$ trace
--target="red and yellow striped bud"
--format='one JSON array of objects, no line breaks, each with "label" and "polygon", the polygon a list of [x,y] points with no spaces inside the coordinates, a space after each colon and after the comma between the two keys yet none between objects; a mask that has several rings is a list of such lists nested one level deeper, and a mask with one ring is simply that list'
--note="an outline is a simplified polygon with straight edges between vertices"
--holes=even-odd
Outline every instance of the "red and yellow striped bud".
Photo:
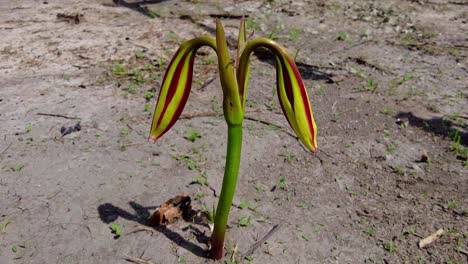
[{"label": "red and yellow striped bud", "polygon": [[209,46],[216,51],[216,41],[207,37],[199,37],[183,43],[173,57],[166,71],[161,87],[151,127],[149,138],[155,142],[171,128],[179,118],[186,103],[191,89],[194,63],[195,56],[198,49],[203,46]]},{"label": "red and yellow striped bud", "polygon": [[248,60],[251,52],[258,47],[265,47],[271,50],[274,54],[276,59],[277,79],[277,92],[282,109],[291,127],[304,145],[313,152],[317,152],[317,128],[314,119],[312,110],[306,89],[297,67],[293,60],[284,47],[269,39],[264,38],[260,38],[247,43],[241,54],[237,78],[240,93],[243,99],[243,106],[245,106],[245,98],[248,82]]}]

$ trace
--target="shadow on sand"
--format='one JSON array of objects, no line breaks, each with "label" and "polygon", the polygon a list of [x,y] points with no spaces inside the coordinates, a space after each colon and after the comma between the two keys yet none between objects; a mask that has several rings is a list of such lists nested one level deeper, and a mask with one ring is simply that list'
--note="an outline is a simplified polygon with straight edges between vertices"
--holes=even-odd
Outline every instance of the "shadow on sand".
[{"label": "shadow on sand", "polygon": [[125,7],[140,13],[146,16],[151,18],[155,18],[156,16],[150,9],[143,5],[153,4],[157,4],[159,3],[169,1],[167,0],[146,0],[134,2],[128,2],[124,0],[113,0],[113,1],[115,5]]},{"label": "shadow on sand", "polygon": [[418,127],[428,132],[430,132],[436,135],[444,138],[448,138],[449,140],[453,140],[454,133],[457,131],[460,138],[460,145],[467,146],[468,144],[468,134],[466,130],[454,129],[457,125],[452,121],[445,119],[442,117],[435,117],[426,119],[415,116],[412,112],[401,112],[396,115],[396,118],[407,118],[410,125]]},{"label": "shadow on sand", "polygon": [[[319,70],[319,68],[313,65],[309,65],[304,63],[296,62],[297,65],[302,78],[306,79],[315,80],[324,80],[329,82],[333,82],[332,80],[333,74],[323,72]],[[164,2],[169,0],[150,0],[134,2],[129,3],[123,0],[113,0],[116,5],[125,7],[138,12],[146,16],[153,18],[155,17],[153,13],[146,7],[141,5],[154,4]],[[264,48],[259,48],[254,51],[253,55],[257,57],[261,61],[269,64],[275,66],[275,60],[271,52]],[[209,32],[211,36],[216,36],[216,28],[206,25],[195,20],[192,16],[186,15],[181,15],[179,18],[183,20],[187,20]],[[233,50],[237,48],[237,39],[230,36],[226,36],[227,41],[229,48]],[[226,15],[210,15],[210,17],[222,17]],[[231,19],[240,19],[240,17],[230,16]],[[245,17],[249,17],[247,13]]]},{"label": "shadow on sand", "polygon": [[[163,226],[157,227],[151,226],[147,224],[147,220],[150,216],[149,209],[156,209],[156,206],[149,207],[145,207],[135,202],[128,202],[135,212],[133,214],[113,205],[109,203],[100,204],[97,209],[101,220],[105,223],[108,224],[115,221],[119,216],[127,220],[136,222],[142,225],[150,227],[164,235],[179,246],[187,250],[200,257],[208,258],[207,251],[201,247],[187,240],[179,234]],[[193,225],[189,225],[182,231],[190,230],[194,235],[199,243],[208,244],[210,239],[199,229]],[[195,224],[202,225],[201,221],[194,221]],[[193,211],[191,215],[196,215],[198,211]]]}]

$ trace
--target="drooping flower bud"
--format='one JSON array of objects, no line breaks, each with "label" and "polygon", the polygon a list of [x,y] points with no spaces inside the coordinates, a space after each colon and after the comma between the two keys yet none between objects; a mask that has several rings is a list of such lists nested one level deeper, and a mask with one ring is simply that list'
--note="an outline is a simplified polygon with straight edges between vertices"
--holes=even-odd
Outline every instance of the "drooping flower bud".
[{"label": "drooping flower bud", "polygon": [[199,37],[183,43],[173,57],[168,67],[163,80],[154,114],[153,121],[151,127],[149,138],[155,142],[171,128],[179,118],[186,103],[191,89],[195,55],[197,50],[203,46],[209,46],[216,51],[216,44],[213,39],[206,37]]},{"label": "drooping flower bud", "polygon": [[291,127],[304,145],[313,152],[317,152],[317,130],[312,110],[307,92],[298,69],[292,58],[284,47],[269,39],[265,38],[259,38],[247,43],[241,55],[237,77],[240,92],[243,96],[243,105],[245,105],[245,98],[248,82],[248,60],[251,52],[258,47],[265,47],[272,51],[275,56],[277,73],[277,92],[281,107]]}]

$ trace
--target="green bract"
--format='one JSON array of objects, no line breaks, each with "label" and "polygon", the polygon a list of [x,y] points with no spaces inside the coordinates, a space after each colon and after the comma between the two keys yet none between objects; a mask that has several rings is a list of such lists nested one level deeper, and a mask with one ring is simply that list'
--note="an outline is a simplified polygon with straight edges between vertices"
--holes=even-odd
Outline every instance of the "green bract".
[{"label": "green bract", "polygon": [[230,58],[223,27],[218,18],[216,24],[216,40],[208,37],[201,37],[190,40],[182,44],[172,59],[165,74],[155,110],[149,138],[156,141],[172,127],[180,116],[187,100],[191,87],[195,54],[200,47],[208,46],[217,52],[220,80],[223,92],[223,110],[225,119],[228,125],[228,143],[224,178],[215,217],[214,229],[211,240],[211,248],[210,257],[214,259],[222,259],[224,239],[229,213],[236,186],[240,160],[242,141],[242,125],[244,117],[250,65],[249,60],[250,55],[257,47],[264,47],[271,50],[276,60],[277,80],[277,92],[282,109],[291,127],[305,146],[311,151],[317,152],[317,130],[307,92],[299,72],[292,58],[284,47],[267,38],[261,38],[246,42],[246,36],[244,19],[241,20],[238,42],[237,57],[234,64]]}]

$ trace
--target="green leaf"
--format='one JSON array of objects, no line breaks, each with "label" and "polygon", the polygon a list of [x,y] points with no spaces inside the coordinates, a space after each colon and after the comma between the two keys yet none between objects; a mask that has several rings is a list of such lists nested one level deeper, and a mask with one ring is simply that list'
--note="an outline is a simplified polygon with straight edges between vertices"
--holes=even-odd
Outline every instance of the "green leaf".
[{"label": "green leaf", "polygon": [[286,176],[282,176],[279,181],[278,183],[278,187],[281,189],[284,189],[285,188],[285,184]]},{"label": "green leaf", "polygon": [[250,224],[251,218],[251,216],[241,216],[238,221],[238,226],[242,227],[246,227]]},{"label": "green leaf", "polygon": [[366,231],[367,234],[371,236],[374,236],[376,233],[377,232],[376,229],[372,228],[373,227],[369,227]]},{"label": "green leaf", "polygon": [[367,89],[368,91],[373,92],[375,89],[374,82],[371,78],[369,81],[368,79]]},{"label": "green leaf", "polygon": [[154,93],[150,91],[146,91],[144,96],[145,96],[146,99],[149,100],[155,96],[155,94]]},{"label": "green leaf", "polygon": [[207,219],[210,223],[214,223],[216,212],[216,208],[215,210],[214,204],[211,211],[209,210],[205,204],[201,204],[201,208],[206,214],[208,219]]},{"label": "green leaf", "polygon": [[299,33],[300,33],[298,29],[294,28],[293,27],[290,31],[290,40],[294,42],[296,42],[297,41],[299,37]]},{"label": "green leaf", "polygon": [[17,165],[12,169],[17,172],[21,171],[24,167],[24,165]]},{"label": "green leaf", "polygon": [[121,75],[125,74],[126,70],[122,65],[116,65],[114,66],[112,71],[113,75]]},{"label": "green leaf", "polygon": [[252,17],[249,17],[246,22],[246,27],[249,31],[253,31],[255,28],[255,23]]},{"label": "green leaf", "polygon": [[239,206],[240,209],[243,209],[247,207],[248,205],[248,200],[245,200],[245,198]]},{"label": "green leaf", "polygon": [[17,246],[15,245],[14,244],[11,248],[11,249],[15,254],[17,251]]},{"label": "green leaf", "polygon": [[115,238],[119,238],[120,237],[122,233],[121,228],[120,226],[114,223],[112,223],[110,227],[110,228],[115,235]]},{"label": "green leaf", "polygon": [[340,41],[344,41],[347,37],[346,33],[342,32],[340,32],[337,37],[336,39]]},{"label": "green leaf", "polygon": [[144,57],[144,52],[139,50],[140,51],[136,51],[135,54],[136,58],[140,58]]},{"label": "green leaf", "polygon": [[201,192],[197,193],[197,194],[194,199],[197,200],[201,200],[204,196],[205,195]]},{"label": "green leaf", "polygon": [[190,142],[194,142],[199,138],[201,138],[201,135],[195,130],[189,130],[185,132],[187,136],[187,138]]},{"label": "green leaf", "polygon": [[4,220],[2,224],[2,228],[1,231],[2,233],[6,233],[6,229],[8,224],[9,224],[9,220],[8,218]]},{"label": "green leaf", "polygon": [[390,253],[394,253],[395,249],[395,247],[393,241],[391,241],[385,246],[387,247],[385,247],[388,252]]},{"label": "green leaf", "polygon": [[[208,182],[204,174],[205,173],[201,173],[201,174],[197,176],[192,180],[191,184],[199,184],[203,186],[208,184]],[[189,164],[189,168],[190,170],[190,166]]]},{"label": "green leaf", "polygon": [[133,84],[129,84],[128,87],[128,92],[132,94],[135,94],[137,90],[137,85]]}]

